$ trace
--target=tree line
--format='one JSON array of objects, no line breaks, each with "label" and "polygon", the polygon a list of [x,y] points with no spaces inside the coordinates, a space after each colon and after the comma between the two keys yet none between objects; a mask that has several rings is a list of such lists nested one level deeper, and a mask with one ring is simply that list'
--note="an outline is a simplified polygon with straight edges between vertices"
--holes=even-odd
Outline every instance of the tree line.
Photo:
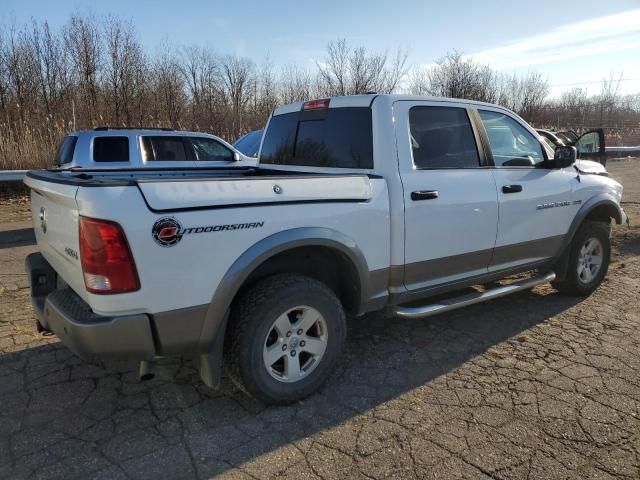
[{"label": "tree line", "polygon": [[456,52],[450,53],[428,68],[408,68],[408,53],[400,48],[393,52],[374,52],[339,39],[329,42],[324,56],[310,69],[295,64],[276,66],[268,58],[258,63],[248,58],[224,54],[202,45],[176,46],[164,42],[151,54],[145,51],[131,22],[112,15],[104,17],[73,14],[62,28],[54,29],[46,22],[33,21],[20,25],[14,23],[0,26],[0,168],[26,168],[50,165],[58,142],[69,131],[105,126],[164,127],[212,132],[230,141],[251,130],[261,128],[276,105],[314,98],[372,92],[385,93],[398,92],[474,99],[503,104],[530,121],[540,125],[577,126],[621,122],[637,126],[640,119],[640,96],[620,96],[614,76],[605,82],[600,95],[588,97],[583,90],[576,89],[553,101],[548,101],[549,87],[547,80],[535,71],[523,76],[505,76]]}]

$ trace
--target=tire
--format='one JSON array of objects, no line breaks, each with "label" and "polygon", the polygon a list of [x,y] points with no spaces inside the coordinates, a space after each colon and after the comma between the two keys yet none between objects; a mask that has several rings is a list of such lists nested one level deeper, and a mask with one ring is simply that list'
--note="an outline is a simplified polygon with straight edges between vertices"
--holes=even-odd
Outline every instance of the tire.
[{"label": "tire", "polygon": [[[601,284],[608,270],[611,249],[610,242],[611,226],[604,222],[588,220],[579,228],[570,245],[566,275],[563,280],[552,282],[553,286],[562,293],[575,296],[588,296]],[[601,262],[597,271],[593,272],[589,262],[585,265],[583,263],[585,258],[597,259],[598,255],[582,257],[583,247],[587,252],[594,245],[599,245],[599,250]],[[588,243],[593,241],[597,243]]]},{"label": "tire", "polygon": [[[256,399],[269,405],[286,405],[308,396],[323,384],[336,365],[346,337],[346,319],[344,310],[335,293],[324,284],[312,278],[300,275],[283,274],[272,276],[260,281],[246,292],[232,305],[226,339],[226,365],[229,376],[237,386]],[[307,326],[315,317],[319,318],[311,327]],[[271,360],[278,358],[272,365]],[[296,361],[299,369],[297,374]],[[309,353],[313,349],[316,353]]]}]

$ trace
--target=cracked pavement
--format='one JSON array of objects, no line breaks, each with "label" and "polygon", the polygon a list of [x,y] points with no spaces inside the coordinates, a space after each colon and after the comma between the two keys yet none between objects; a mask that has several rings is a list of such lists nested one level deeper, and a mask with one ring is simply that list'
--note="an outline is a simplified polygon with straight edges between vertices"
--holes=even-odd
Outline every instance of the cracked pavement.
[{"label": "cracked pavement", "polygon": [[547,286],[416,322],[373,315],[351,321],[342,364],[318,394],[289,407],[266,407],[244,396],[225,380],[219,392],[202,385],[190,358],[161,360],[155,379],[140,383],[135,362],[84,363],[53,338],[37,335],[23,265],[25,255],[34,250],[27,203],[0,201],[0,478],[239,478],[345,478],[640,479],[640,229],[633,225],[640,223],[640,164],[638,160],[609,163],[610,172],[625,183],[625,207],[633,227],[616,226],[613,235],[614,252],[609,273],[603,285],[588,299],[566,298]]}]

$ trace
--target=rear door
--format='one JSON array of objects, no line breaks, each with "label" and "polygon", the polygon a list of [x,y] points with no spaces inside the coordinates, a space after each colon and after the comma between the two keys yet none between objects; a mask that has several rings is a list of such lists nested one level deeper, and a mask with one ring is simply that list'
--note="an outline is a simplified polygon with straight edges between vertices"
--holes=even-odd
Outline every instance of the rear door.
[{"label": "rear door", "polygon": [[577,176],[574,168],[551,169],[541,143],[534,131],[507,112],[487,106],[479,109],[479,117],[486,134],[494,166],[492,170],[498,193],[499,220],[494,254],[488,270],[493,271],[544,261],[557,253],[579,206],[573,202],[572,188]]},{"label": "rear door", "polygon": [[405,268],[404,283],[408,290],[417,290],[486,273],[494,248],[498,218],[496,189],[491,169],[486,168],[465,104],[456,103],[417,101],[399,101],[394,104],[398,158],[404,192],[405,214]]},{"label": "rear door", "polygon": [[215,139],[202,136],[204,137],[188,137],[188,141],[191,145],[197,166],[227,166],[235,162],[234,153],[232,150]]},{"label": "rear door", "polygon": [[587,159],[596,161],[604,165],[606,164],[605,142],[604,131],[602,128],[597,128],[586,132],[579,137],[574,144],[577,150],[579,160],[580,159]]}]

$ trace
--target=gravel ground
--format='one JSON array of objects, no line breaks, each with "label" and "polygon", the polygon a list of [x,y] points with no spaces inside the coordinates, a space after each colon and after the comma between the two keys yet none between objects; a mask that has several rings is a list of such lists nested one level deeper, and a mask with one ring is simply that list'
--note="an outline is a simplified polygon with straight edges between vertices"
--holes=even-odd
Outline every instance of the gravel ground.
[{"label": "gravel ground", "polygon": [[0,478],[206,478],[218,475],[224,478],[468,478],[473,479],[640,478],[640,302],[640,227],[640,181],[640,162],[610,162],[609,170],[626,185],[625,206],[633,225],[614,227],[614,258],[605,282],[591,297],[583,300],[561,296],[548,286],[421,321],[407,321],[374,315],[352,321],[343,364],[319,393],[291,407],[267,408],[246,398],[225,381],[220,392],[203,387],[189,358],[163,361],[155,379],[142,383],[137,380],[137,365],[128,362],[85,364],[53,338],[37,335],[23,267],[24,255],[35,250],[26,201],[1,202],[0,206]]}]

